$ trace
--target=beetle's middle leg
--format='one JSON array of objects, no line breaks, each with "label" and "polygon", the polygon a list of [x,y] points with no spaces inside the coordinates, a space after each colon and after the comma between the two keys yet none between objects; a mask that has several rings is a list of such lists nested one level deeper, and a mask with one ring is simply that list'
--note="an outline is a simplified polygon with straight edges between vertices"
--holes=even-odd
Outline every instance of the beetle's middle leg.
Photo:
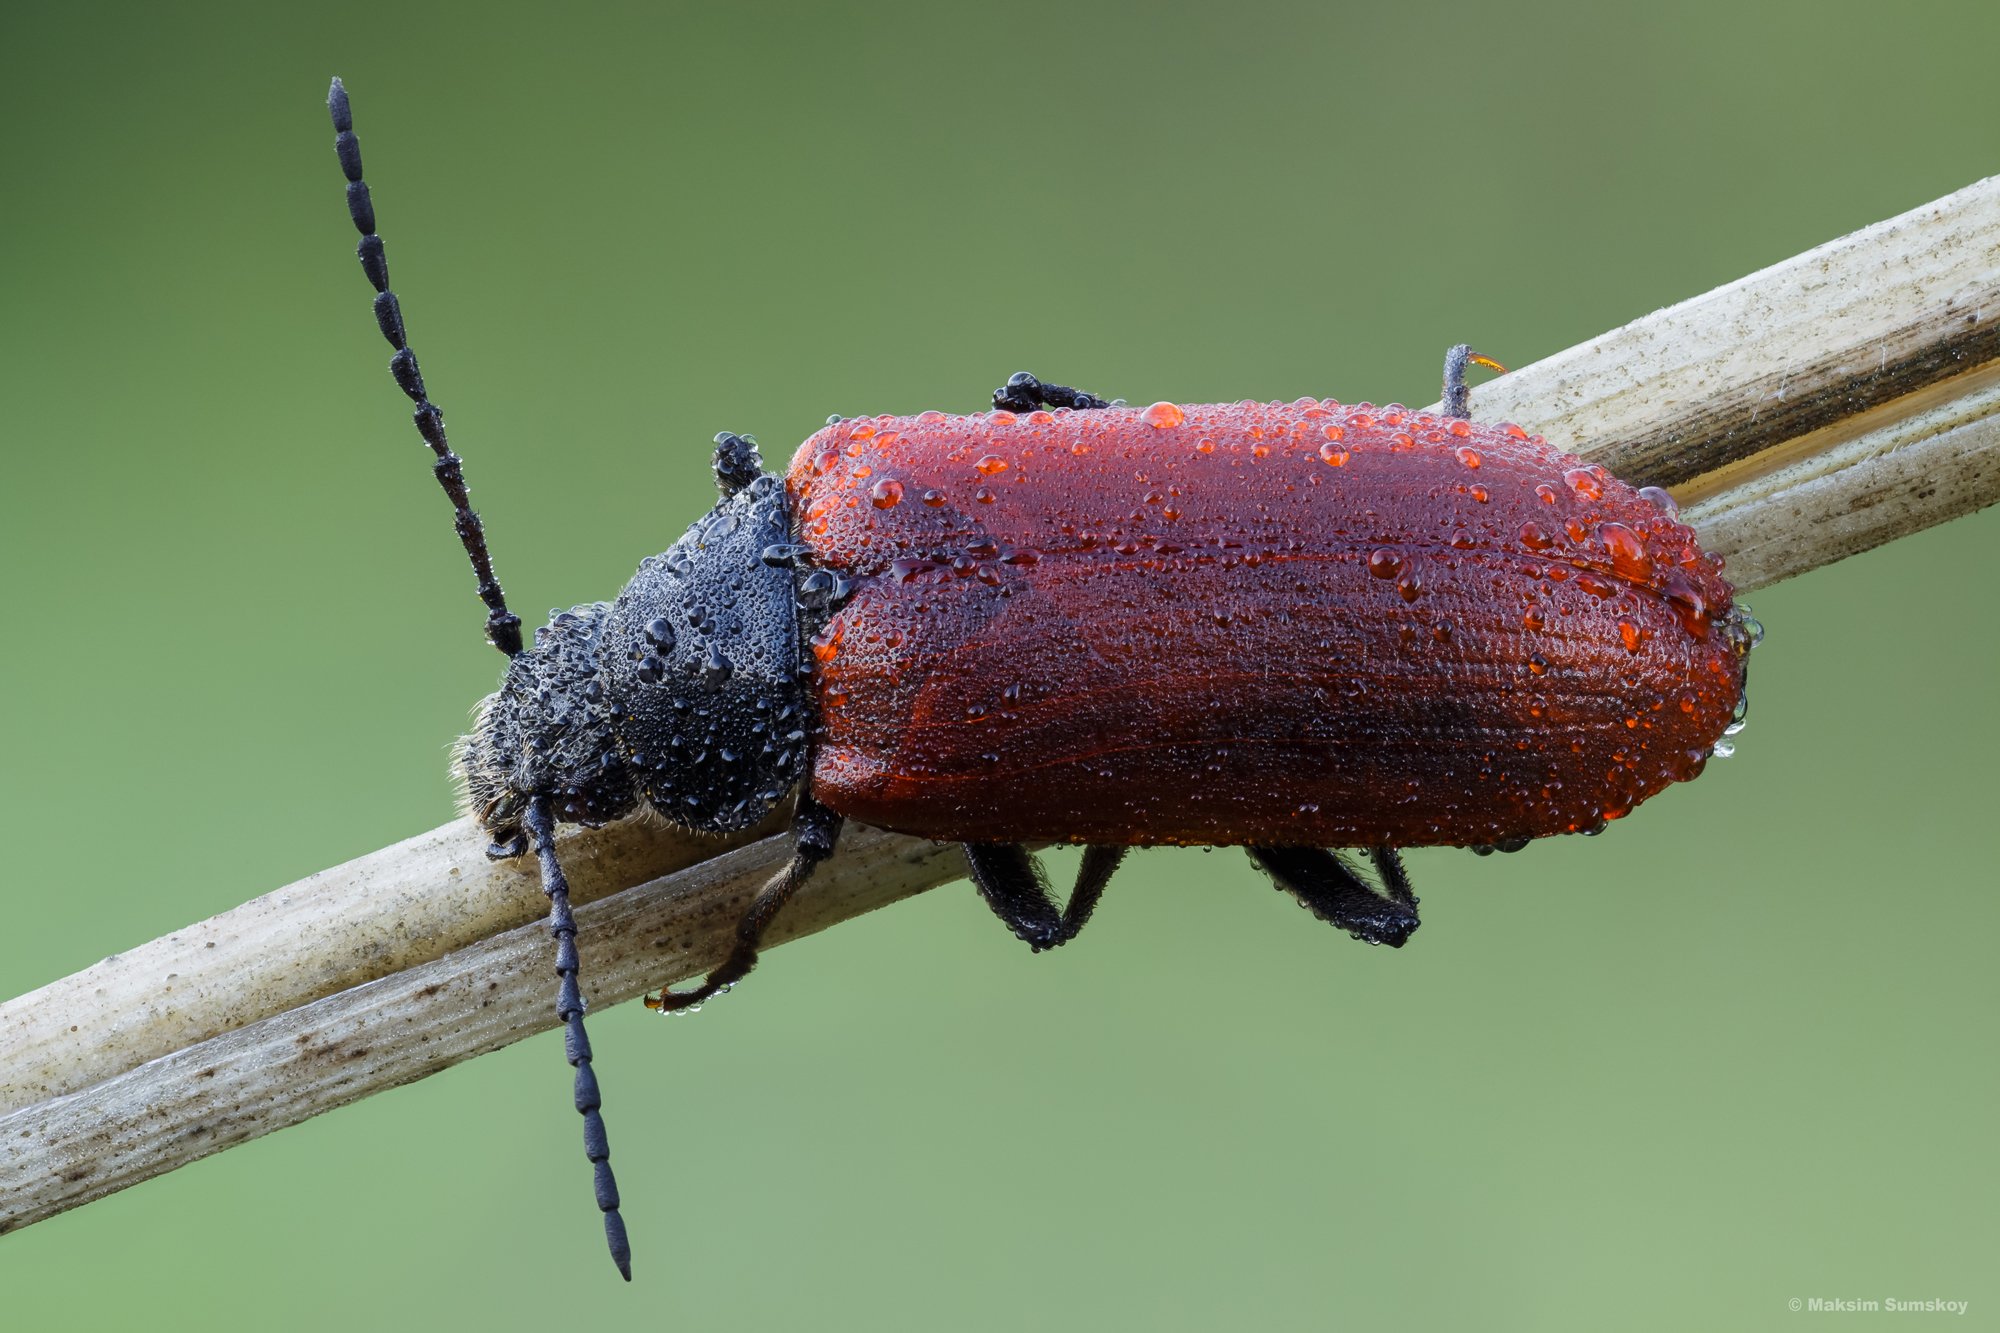
[{"label": "beetle's middle leg", "polygon": [[1443,374],[1442,415],[1448,418],[1469,419],[1469,387],[1465,381],[1468,364],[1476,364],[1503,374],[1506,368],[1492,359],[1473,351],[1469,345],[1459,344],[1451,347],[1446,354]]},{"label": "beetle's middle leg", "polygon": [[794,853],[785,867],[759,891],[738,922],[736,942],[729,956],[692,990],[677,992],[663,987],[659,995],[644,997],[647,1008],[669,1012],[697,1006],[750,973],[758,960],[764,934],[781,909],[831,853],[843,823],[842,817],[801,792],[793,821]]},{"label": "beetle's middle leg", "polygon": [[1247,849],[1253,860],[1316,916],[1369,943],[1400,947],[1419,925],[1417,902],[1397,852],[1391,848],[1374,849],[1370,854],[1384,891],[1376,893],[1336,853],[1322,848],[1253,846]]},{"label": "beetle's middle leg", "polygon": [[1068,408],[1076,410],[1102,409],[1115,405],[1111,401],[1075,388],[1044,382],[1024,370],[1011,376],[1005,385],[993,392],[993,406],[997,409],[1023,413],[1045,408]]},{"label": "beetle's middle leg", "polygon": [[1075,937],[1086,923],[1128,848],[1121,846],[1088,845],[1067,905],[1058,910],[1037,859],[1021,844],[969,843],[962,845],[974,884],[990,907],[1018,938],[1038,952],[1058,946]]}]

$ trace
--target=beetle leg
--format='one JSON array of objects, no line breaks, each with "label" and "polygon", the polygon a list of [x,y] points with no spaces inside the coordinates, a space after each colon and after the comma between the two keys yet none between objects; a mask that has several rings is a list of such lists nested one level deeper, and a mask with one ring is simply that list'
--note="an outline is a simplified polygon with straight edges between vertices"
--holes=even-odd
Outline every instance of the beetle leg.
[{"label": "beetle leg", "polygon": [[1024,413],[1044,408],[1069,408],[1077,410],[1101,409],[1113,406],[1113,402],[1074,388],[1040,381],[1033,375],[1024,371],[1012,375],[1005,385],[994,391],[992,402],[996,409]]},{"label": "beetle leg", "polygon": [[1398,850],[1392,847],[1383,846],[1370,850],[1370,857],[1384,891],[1392,898],[1413,908],[1419,901],[1414,893]]},{"label": "beetle leg", "polygon": [[975,886],[988,904],[1013,933],[1036,952],[1056,947],[1075,937],[1085,925],[1127,849],[1122,846],[1088,846],[1066,906],[1059,910],[1049,892],[1045,876],[1037,859],[1021,844],[967,843],[963,847]]},{"label": "beetle leg", "polygon": [[764,472],[755,437],[724,431],[715,436],[715,448],[712,457],[712,470],[722,499],[727,499],[751,485]]},{"label": "beetle leg", "polygon": [[1400,947],[1419,925],[1416,901],[1394,849],[1382,848],[1371,853],[1388,896],[1373,891],[1336,853],[1319,847],[1248,847],[1251,858],[1272,877],[1279,887],[1290,892],[1314,915],[1366,942]]},{"label": "beetle leg", "polygon": [[663,987],[658,996],[645,996],[646,1007],[667,1012],[696,1006],[745,977],[757,963],[763,935],[783,907],[832,851],[843,823],[843,818],[801,791],[793,823],[795,850],[789,862],[757,895],[738,922],[736,942],[729,956],[694,989],[680,993]]},{"label": "beetle leg", "polygon": [[1469,389],[1465,378],[1468,364],[1477,364],[1504,374],[1506,369],[1497,362],[1474,351],[1467,344],[1459,344],[1449,348],[1445,359],[1443,377],[1442,413],[1446,418],[1469,419]]}]

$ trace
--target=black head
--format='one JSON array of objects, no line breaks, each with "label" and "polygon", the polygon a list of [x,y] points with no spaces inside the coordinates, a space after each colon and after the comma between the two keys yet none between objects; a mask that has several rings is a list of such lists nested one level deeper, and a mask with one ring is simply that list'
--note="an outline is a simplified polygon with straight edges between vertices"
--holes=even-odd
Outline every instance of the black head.
[{"label": "black head", "polygon": [[520,815],[531,798],[546,797],[561,821],[599,824],[644,805],[675,824],[717,834],[754,825],[784,798],[804,773],[809,726],[788,518],[782,482],[761,471],[753,442],[726,435],[714,462],[722,499],[670,549],[645,561],[614,603],[580,606],[558,614],[510,664],[502,689],[484,702],[457,758],[469,810],[489,829],[501,854],[521,849]]}]

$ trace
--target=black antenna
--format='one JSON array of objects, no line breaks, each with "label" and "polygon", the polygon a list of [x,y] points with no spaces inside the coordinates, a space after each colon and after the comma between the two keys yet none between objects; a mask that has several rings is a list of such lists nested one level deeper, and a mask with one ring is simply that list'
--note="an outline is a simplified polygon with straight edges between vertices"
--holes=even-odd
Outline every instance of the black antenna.
[{"label": "black antenna", "polygon": [[[489,609],[487,633],[494,645],[511,658],[522,653],[520,619],[507,609],[501,588],[494,576],[480,520],[469,506],[460,459],[448,449],[441,411],[428,399],[416,359],[407,342],[398,299],[389,289],[382,241],[375,231],[375,220],[344,85],[335,77],[327,102],[336,133],[336,147],[346,180],[349,212],[362,237],[356,252],[377,295],[373,304],[379,327],[396,352],[389,365],[398,384],[417,407],[414,418],[417,429],[436,455],[435,474],[456,509],[456,530],[477,574],[479,594]],[[565,1028],[565,1056],[575,1069],[574,1106],[584,1119],[585,1155],[593,1166],[595,1191],[612,1257],[624,1279],[631,1281],[631,1256],[600,1107],[601,1100],[584,1023],[585,1004],[577,980],[579,961],[567,882],[554,851],[554,821],[545,795],[530,799],[522,821],[538,861],[544,891],[550,901],[549,927],[556,944],[556,969],[559,979],[557,1013]]]},{"label": "black antenna", "polygon": [[539,864],[543,889],[551,904],[549,929],[558,947],[556,968],[559,978],[558,1015],[565,1026],[565,1054],[574,1071],[574,1107],[584,1118],[586,1156],[593,1166],[595,1199],[602,1213],[607,1245],[624,1280],[631,1281],[631,1250],[621,1213],[619,1192],[610,1163],[607,1131],[601,1113],[601,1096],[592,1065],[592,1052],[584,1025],[585,1004],[577,982],[579,960],[575,944],[576,925],[568,899],[569,887],[554,850],[554,823],[546,796],[536,796],[529,801],[523,822]]},{"label": "black antenna", "polygon": [[511,658],[522,651],[521,619],[509,611],[493,571],[481,521],[470,506],[460,458],[449,450],[441,411],[429,401],[416,357],[408,345],[399,300],[389,288],[383,241],[377,233],[370,191],[363,180],[360,150],[353,128],[348,96],[340,78],[335,77],[328,93],[328,107],[336,133],[336,149],[347,183],[346,190],[349,213],[361,237],[356,254],[376,294],[373,307],[380,330],[395,351],[389,367],[399,387],[417,406],[413,419],[420,434],[436,456],[434,473],[456,510],[455,528],[476,573],[479,597],[488,608],[487,635],[494,646]]}]

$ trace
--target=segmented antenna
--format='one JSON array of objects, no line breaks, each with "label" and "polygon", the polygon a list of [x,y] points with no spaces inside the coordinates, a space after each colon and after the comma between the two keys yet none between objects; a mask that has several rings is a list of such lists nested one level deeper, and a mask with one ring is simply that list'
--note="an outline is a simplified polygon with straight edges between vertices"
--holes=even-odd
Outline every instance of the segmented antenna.
[{"label": "segmented antenna", "polygon": [[[333,79],[327,102],[336,133],[336,149],[346,178],[349,212],[362,237],[356,253],[377,295],[373,304],[378,325],[395,351],[389,367],[399,386],[417,406],[413,421],[436,456],[435,473],[455,508],[457,532],[477,575],[479,595],[489,609],[487,632],[494,645],[512,658],[522,651],[520,620],[507,609],[501,588],[494,576],[480,519],[469,506],[460,459],[448,449],[441,412],[428,398],[414,353],[408,346],[398,300],[389,289],[382,240],[376,233],[370,192],[364,182],[358,142],[353,132],[348,96],[339,78]],[[556,945],[556,970],[559,980],[557,1013],[565,1028],[565,1054],[575,1071],[574,1106],[583,1117],[586,1157],[593,1165],[595,1193],[612,1257],[624,1279],[631,1280],[631,1256],[615,1178],[610,1165],[608,1141],[584,1018],[585,1005],[577,981],[579,962],[568,885],[554,850],[554,823],[546,796],[530,799],[522,822],[539,865],[543,889],[550,902],[549,928]]]},{"label": "segmented antenna", "polygon": [[456,510],[455,528],[477,576],[479,596],[488,609],[487,635],[496,648],[511,657],[522,652],[521,620],[507,609],[502,589],[494,575],[480,517],[470,508],[461,459],[448,448],[442,412],[429,400],[417,361],[408,343],[399,300],[389,288],[383,241],[377,233],[370,191],[363,180],[360,148],[353,130],[348,94],[336,76],[329,90],[328,107],[336,133],[336,150],[347,182],[346,193],[349,213],[361,237],[356,254],[367,277],[377,294],[372,305],[379,328],[395,351],[389,367],[399,387],[417,405],[413,420],[420,434],[436,456],[434,473]]},{"label": "segmented antenna", "polygon": [[557,945],[556,970],[559,976],[558,1015],[565,1026],[565,1054],[575,1071],[574,1106],[583,1117],[586,1155],[593,1167],[596,1202],[603,1214],[606,1239],[614,1262],[627,1282],[631,1280],[631,1255],[626,1229],[619,1209],[620,1197],[610,1162],[607,1131],[600,1112],[601,1096],[592,1065],[592,1052],[584,1025],[585,1004],[577,982],[579,959],[575,943],[576,924],[571,911],[567,881],[554,851],[554,824],[546,797],[531,798],[522,821],[539,864],[543,889],[550,901],[549,929]]}]

